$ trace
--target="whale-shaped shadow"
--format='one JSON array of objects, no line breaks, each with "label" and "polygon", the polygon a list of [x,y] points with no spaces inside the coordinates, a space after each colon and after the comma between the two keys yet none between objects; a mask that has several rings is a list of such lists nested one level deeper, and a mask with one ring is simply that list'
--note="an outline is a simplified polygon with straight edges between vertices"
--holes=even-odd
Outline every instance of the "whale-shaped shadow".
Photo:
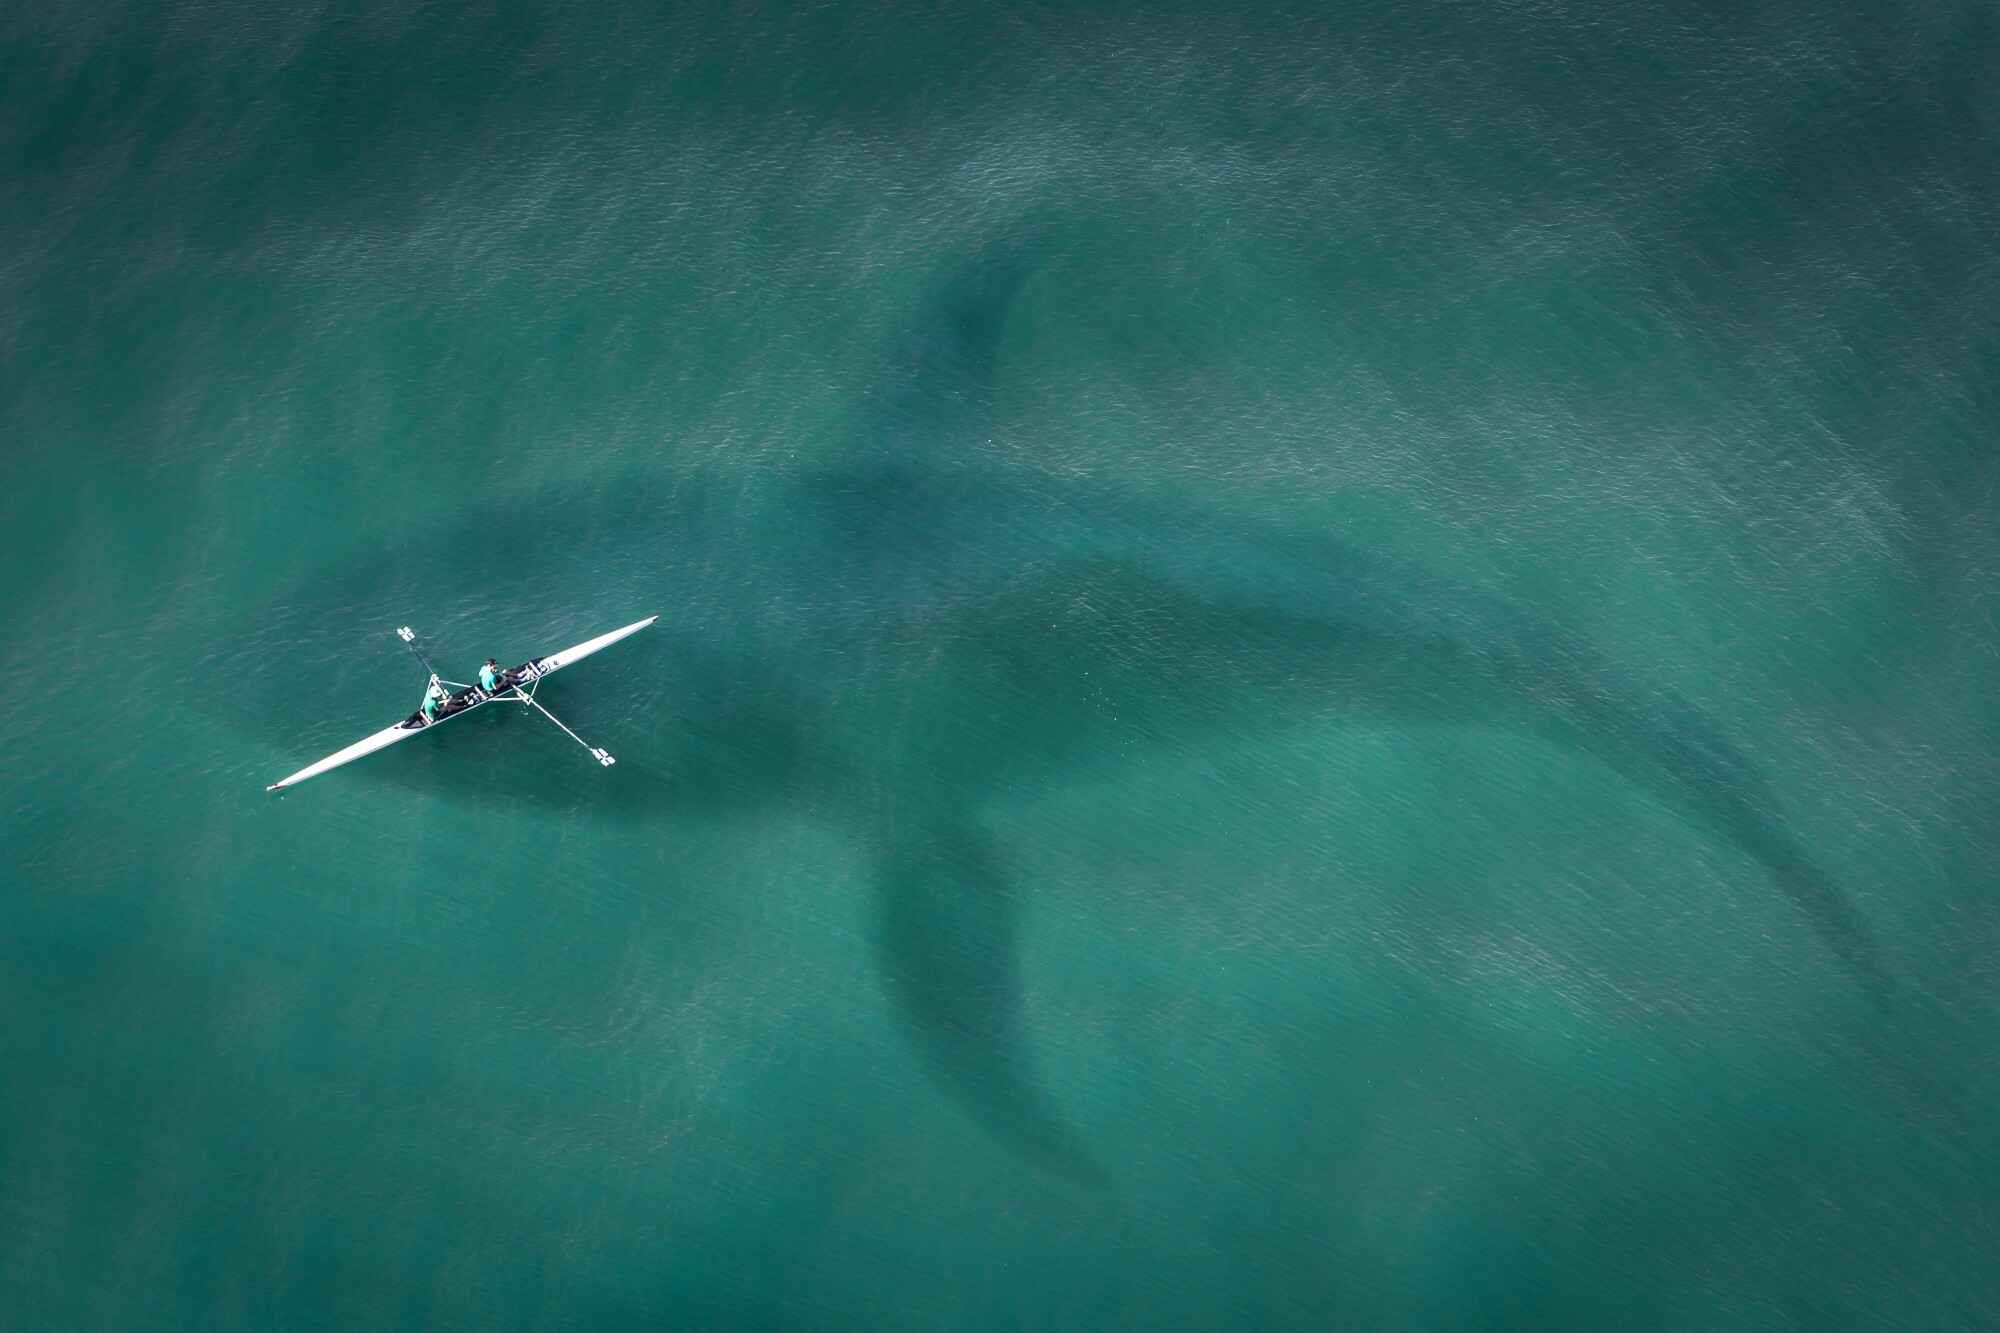
[{"label": "whale-shaped shadow", "polygon": [[[1644,686],[1560,627],[1393,563],[1332,543],[1213,525],[1079,484],[1053,489],[1003,477],[968,457],[963,442],[982,433],[978,410],[993,403],[1007,312],[1030,269],[1013,247],[1002,261],[961,274],[912,341],[929,384],[898,383],[898,412],[886,417],[855,464],[818,481],[838,526],[877,577],[882,604],[993,608],[950,580],[969,552],[1002,571],[1056,567],[1003,595],[1013,606],[984,648],[1033,687],[1022,692],[1044,714],[1063,687],[1044,670],[1057,654],[1032,631],[1086,591],[1094,606],[1139,608],[1160,670],[1122,701],[1128,719],[1138,694],[1162,700],[1204,683],[1185,664],[1224,661],[1238,686],[1248,645],[1267,677],[1316,695],[1311,705],[1435,719],[1445,713],[1531,729],[1593,756],[1759,865],[1871,998],[1885,1002],[1889,980],[1865,927],[1838,886],[1790,836],[1771,785],[1695,706],[1655,686]],[[884,964],[917,1040],[942,1078],[993,1132],[1057,1168],[1081,1175],[1075,1142],[1045,1115],[1013,1017],[1018,1011],[1012,891],[968,814],[978,783],[969,766],[952,764],[947,775],[905,780],[903,790],[956,793],[959,810],[905,818],[883,852]],[[1073,750],[1091,730],[1075,717],[1061,723],[1034,728],[1070,737]],[[1108,654],[1128,663],[1143,655],[1133,634]],[[988,775],[1006,771],[987,754],[977,766]],[[1054,755],[1043,756],[1048,772],[1067,767]]]},{"label": "whale-shaped shadow", "polygon": [[[733,819],[779,804],[840,820],[872,857],[879,892],[879,966],[914,1048],[940,1087],[995,1138],[1054,1173],[1095,1185],[1104,1175],[1040,1090],[1020,1016],[1017,889],[980,816],[999,784],[1050,782],[1159,728],[1277,726],[1303,709],[1508,725],[1543,733],[1597,759],[1756,863],[1857,981],[1880,1000],[1888,985],[1878,954],[1847,898],[1788,832],[1769,782],[1699,709],[1636,678],[1559,626],[1403,564],[1327,540],[1258,528],[1110,488],[1013,473],[987,458],[1012,311],[1037,272],[1046,232],[969,256],[885,363],[846,458],[754,490],[653,476],[585,494],[543,496],[466,515],[457,530],[331,572],[311,604],[290,597],[261,611],[261,633],[323,655],[334,625],[370,620],[436,595],[427,573],[510,551],[512,579],[571,588],[579,605],[603,596],[591,583],[607,553],[648,552],[648,572],[618,588],[622,606],[666,613],[646,642],[655,669],[626,675],[630,715],[660,719],[652,739],[620,735],[621,766],[562,788],[563,805],[627,820],[693,812]],[[546,773],[498,765],[479,774],[480,794],[533,806],[554,801]],[[434,778],[420,744],[391,750],[349,780],[429,785]],[[511,593],[494,587],[460,610],[499,614]],[[248,682],[276,708],[289,686],[272,675]],[[969,716],[962,701],[975,686],[988,706]],[[1090,662],[1103,663],[1087,693],[1076,685]]]}]

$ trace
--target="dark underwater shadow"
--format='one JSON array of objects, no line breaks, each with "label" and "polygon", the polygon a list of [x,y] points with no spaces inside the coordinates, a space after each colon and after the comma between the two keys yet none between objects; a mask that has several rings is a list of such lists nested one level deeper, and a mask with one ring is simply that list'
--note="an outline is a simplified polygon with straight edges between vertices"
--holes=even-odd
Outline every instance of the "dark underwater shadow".
[{"label": "dark underwater shadow", "polygon": [[1109,1179],[1047,1102],[1035,1077],[1021,1023],[1018,948],[1019,884],[1007,872],[992,842],[962,818],[946,824],[925,823],[892,831],[877,849],[881,941],[885,982],[904,1017],[912,1043],[932,1073],[983,1128],[1022,1156],[1075,1183],[1103,1188]]},{"label": "dark underwater shadow", "polygon": [[[1787,832],[1779,799],[1765,776],[1690,704],[1655,684],[1642,684],[1556,629],[1518,616],[1506,631],[1475,640],[1442,633],[1426,617],[1404,620],[1372,598],[1365,615],[1331,600],[1325,616],[1199,596],[1142,568],[1113,565],[1070,570],[1067,591],[1058,578],[1015,588],[965,632],[1042,715],[1042,729],[1067,738],[1069,750],[1090,743],[1092,714],[1117,716],[1123,741],[1204,721],[1216,732],[1261,731],[1290,719],[1369,718],[1425,725],[1496,725],[1534,734],[1596,760],[1718,842],[1744,854],[1789,899],[1832,954],[1879,1005],[1887,1003],[1890,981],[1875,944],[1840,887]],[[1087,649],[1048,628],[1081,600],[1096,610]],[[1422,594],[1432,612],[1447,599],[1439,589],[1404,588]],[[1233,690],[1239,697],[1232,707],[1205,707],[1202,701]],[[1044,758],[1052,771],[1074,765],[1074,753]],[[1090,680],[1087,704],[1077,694],[1078,679]],[[1479,607],[1490,629],[1491,608]]]},{"label": "dark underwater shadow", "polygon": [[[1851,974],[1879,1002],[1887,975],[1857,913],[1789,833],[1768,780],[1699,710],[1639,680],[1544,621],[1375,555],[1080,485],[1004,473],[984,459],[1012,308],[1036,270],[1043,237],[1033,233],[967,258],[890,357],[852,450],[807,474],[763,478],[756,489],[653,475],[594,490],[542,495],[465,514],[452,530],[327,573],[310,604],[291,598],[261,609],[258,632],[303,662],[328,662],[363,624],[379,624],[376,670],[402,657],[383,635],[438,597],[428,571],[477,567],[495,548],[509,552],[512,580],[474,586],[451,610],[457,621],[552,648],[602,628],[595,618],[529,630],[509,601],[531,586],[543,601],[588,608],[612,591],[592,585],[613,551],[621,558],[620,606],[664,616],[649,633],[550,685],[550,705],[590,736],[593,717],[618,716],[615,770],[544,750],[545,762],[437,763],[527,718],[466,719],[470,735],[423,737],[289,796],[326,800],[335,781],[455,789],[514,813],[576,813],[624,823],[683,818],[747,820],[777,808],[843,825],[875,861],[881,974],[914,1049],[941,1089],[1002,1144],[1068,1180],[1100,1186],[1106,1177],[1039,1088],[1022,1025],[1018,955],[1019,889],[979,820],[997,785],[1062,782],[1081,765],[1113,763],[1135,743],[1201,744],[1205,735],[1285,726],[1342,712],[1531,729],[1596,758],[1762,868]],[[300,716],[294,673],[268,664],[246,677],[240,700],[271,716]],[[884,747],[881,725],[899,715],[897,743]]]}]

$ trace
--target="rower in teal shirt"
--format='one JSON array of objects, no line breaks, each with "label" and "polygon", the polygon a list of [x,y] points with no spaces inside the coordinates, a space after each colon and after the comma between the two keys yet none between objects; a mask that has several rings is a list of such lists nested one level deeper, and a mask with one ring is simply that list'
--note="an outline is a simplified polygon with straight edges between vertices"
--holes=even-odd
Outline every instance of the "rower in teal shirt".
[{"label": "rower in teal shirt", "polygon": [[424,697],[421,710],[427,722],[435,721],[446,696],[441,684],[433,677]]},{"label": "rower in teal shirt", "polygon": [[500,671],[497,659],[489,658],[479,671],[478,676],[479,687],[489,694],[495,693],[500,687]]}]

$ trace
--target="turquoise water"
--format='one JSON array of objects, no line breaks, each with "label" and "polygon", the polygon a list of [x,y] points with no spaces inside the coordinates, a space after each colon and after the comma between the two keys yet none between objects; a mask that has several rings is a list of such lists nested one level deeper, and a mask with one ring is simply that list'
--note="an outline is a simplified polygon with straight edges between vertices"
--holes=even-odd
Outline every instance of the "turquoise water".
[{"label": "turquoise water", "polygon": [[[5,626],[0,1323],[19,1329],[1976,1329],[2000,1326],[2000,944],[1999,464],[2000,166],[1991,7],[1621,4],[1230,7],[21,6],[0,20],[0,626]],[[549,683],[543,702],[620,763],[606,770],[540,718],[492,708],[277,797],[264,785],[410,711],[424,680],[393,628],[418,626],[446,675],[548,651],[655,612],[657,626]]]}]

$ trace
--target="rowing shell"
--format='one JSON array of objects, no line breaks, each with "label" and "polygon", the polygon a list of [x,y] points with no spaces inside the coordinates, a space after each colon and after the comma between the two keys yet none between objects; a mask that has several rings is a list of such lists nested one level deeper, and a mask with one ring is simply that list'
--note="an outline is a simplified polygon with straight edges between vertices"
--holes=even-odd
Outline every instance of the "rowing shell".
[{"label": "rowing shell", "polygon": [[494,700],[510,694],[611,645],[652,624],[659,617],[653,616],[553,654],[535,658],[505,674],[511,685],[490,694],[474,685],[447,697],[435,719],[426,719],[420,710],[409,717],[295,773],[268,787],[269,792],[281,790],[363,757]]}]

